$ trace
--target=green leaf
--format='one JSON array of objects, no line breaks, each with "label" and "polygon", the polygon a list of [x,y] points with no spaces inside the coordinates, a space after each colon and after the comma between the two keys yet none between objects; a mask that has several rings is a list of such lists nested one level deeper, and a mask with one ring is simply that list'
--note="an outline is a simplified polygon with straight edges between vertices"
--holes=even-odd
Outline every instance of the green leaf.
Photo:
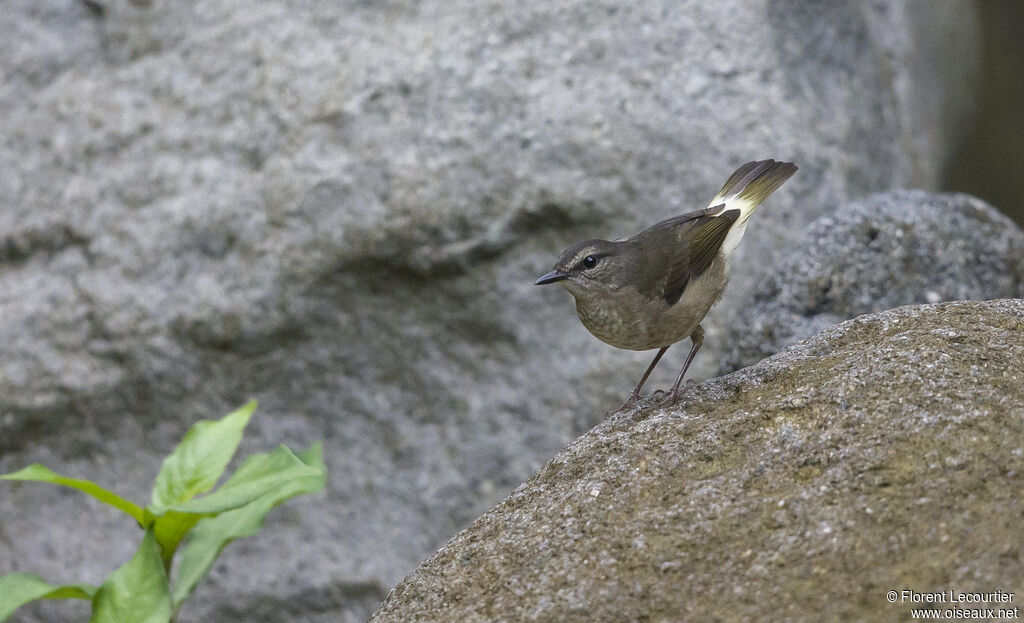
[{"label": "green leaf", "polygon": [[156,539],[161,549],[161,556],[165,569],[169,569],[175,552],[180,542],[196,523],[208,515],[201,514],[183,513],[173,511],[167,511],[162,515],[154,517],[152,525]]},{"label": "green leaf", "polygon": [[138,550],[131,560],[108,576],[105,582],[99,587],[93,599],[93,613],[90,623],[167,623],[170,619],[172,611],[167,577],[153,531],[149,529]]},{"label": "green leaf", "polygon": [[175,609],[191,594],[197,584],[208,572],[220,552],[235,539],[255,535],[261,528],[266,514],[277,505],[290,498],[301,494],[317,492],[323,489],[326,483],[326,470],[322,456],[322,444],[316,442],[309,450],[296,454],[302,463],[317,470],[318,474],[298,477],[282,484],[245,505],[209,518],[201,520],[190,534],[183,552],[172,594]]},{"label": "green leaf", "polygon": [[172,453],[166,457],[155,482],[151,498],[151,507],[170,507],[187,501],[211,489],[216,483],[234,454],[257,403],[254,399],[237,410],[217,421],[198,421],[188,432]]},{"label": "green leaf", "polygon": [[88,480],[68,478],[60,475],[41,464],[36,463],[13,473],[0,476],[1,480],[12,480],[46,482],[70,487],[84,492],[107,504],[115,507],[136,519],[142,525],[144,520],[144,513],[141,507]]},{"label": "green leaf", "polygon": [[323,471],[306,464],[284,445],[269,453],[253,455],[247,458],[236,472],[216,491],[200,498],[196,498],[169,508],[147,507],[144,511],[148,522],[153,525],[165,564],[169,568],[172,557],[181,540],[198,520],[245,505],[280,486],[295,479],[320,475]]},{"label": "green leaf", "polygon": [[0,577],[0,622],[5,621],[18,608],[32,601],[43,599],[78,599],[91,600],[97,589],[96,587],[88,584],[58,585],[51,585],[37,575],[25,573],[12,573]]},{"label": "green leaf", "polygon": [[322,470],[306,464],[289,449],[283,445],[269,453],[263,453],[249,456],[234,474],[219,488],[208,495],[175,505],[169,508],[146,507],[155,516],[161,515],[169,511],[207,515],[211,515],[233,509],[248,503],[275,488],[295,478],[321,475]]}]

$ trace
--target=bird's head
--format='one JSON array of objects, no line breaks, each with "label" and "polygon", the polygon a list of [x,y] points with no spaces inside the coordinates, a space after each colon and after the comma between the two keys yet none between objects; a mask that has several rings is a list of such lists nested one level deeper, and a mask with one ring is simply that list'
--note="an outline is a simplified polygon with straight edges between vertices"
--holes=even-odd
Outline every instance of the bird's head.
[{"label": "bird's head", "polygon": [[587,240],[576,244],[564,251],[550,272],[537,279],[535,285],[559,283],[575,296],[586,294],[614,291],[630,283],[635,271],[635,262],[628,243],[602,240]]}]

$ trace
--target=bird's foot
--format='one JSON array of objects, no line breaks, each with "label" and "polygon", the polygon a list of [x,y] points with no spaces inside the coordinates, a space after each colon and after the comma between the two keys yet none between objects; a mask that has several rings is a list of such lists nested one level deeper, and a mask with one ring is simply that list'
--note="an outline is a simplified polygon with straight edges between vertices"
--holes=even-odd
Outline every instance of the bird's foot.
[{"label": "bird's foot", "polygon": [[660,406],[670,406],[677,402],[683,392],[696,383],[692,380],[686,380],[683,390],[676,388],[669,390],[656,390],[649,394],[642,396],[636,392],[632,392],[619,407],[607,414],[609,416],[629,411],[642,402]]},{"label": "bird's foot", "polygon": [[659,394],[663,394],[659,397],[658,401],[661,406],[672,406],[678,401],[685,392],[689,391],[691,387],[695,385],[695,380],[687,379],[682,388],[676,387],[664,392],[660,390],[657,391],[652,394],[652,398]]},{"label": "bird's foot", "polygon": [[641,397],[637,392],[632,392],[619,407],[609,413],[608,415],[612,415],[625,412],[631,409],[640,401]]}]

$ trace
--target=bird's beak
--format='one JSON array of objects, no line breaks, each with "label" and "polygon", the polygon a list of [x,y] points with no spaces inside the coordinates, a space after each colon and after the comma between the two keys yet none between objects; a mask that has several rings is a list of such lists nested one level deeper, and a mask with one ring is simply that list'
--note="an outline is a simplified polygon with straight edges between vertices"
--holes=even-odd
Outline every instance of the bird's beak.
[{"label": "bird's beak", "polygon": [[544,285],[557,282],[566,279],[569,275],[553,269],[552,271],[544,275],[535,281],[535,285]]}]

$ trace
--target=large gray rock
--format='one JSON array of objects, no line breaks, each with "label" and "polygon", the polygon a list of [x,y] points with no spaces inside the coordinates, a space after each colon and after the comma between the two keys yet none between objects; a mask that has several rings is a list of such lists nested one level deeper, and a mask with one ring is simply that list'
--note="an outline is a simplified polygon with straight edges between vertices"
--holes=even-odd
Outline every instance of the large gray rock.
[{"label": "large gray rock", "polygon": [[[296,503],[270,519],[266,535],[232,547],[183,618],[242,618],[247,610],[293,620],[359,620],[403,573],[540,466],[561,445],[593,424],[634,382],[648,355],[614,352],[579,327],[565,294],[531,287],[563,246],[584,237],[624,235],[665,216],[703,205],[737,163],[762,156],[793,159],[802,171],[765,205],[740,252],[731,293],[711,321],[698,375],[713,371],[721,332],[758,265],[770,265],[806,224],[840,202],[894,186],[934,187],[970,93],[976,35],[969,3],[929,7],[926,28],[906,2],[648,2],[620,5],[562,2],[214,2],[10,0],[0,18],[0,318],[0,470],[39,460],[143,497],[163,455],[196,418],[217,416],[255,394],[263,400],[246,450],[324,438],[332,479],[325,497]],[[53,579],[98,581],[131,552],[130,524],[81,500],[33,486],[5,485],[0,500],[0,571],[33,570]],[[659,373],[669,379],[682,354],[671,352]],[[83,508],[96,517],[81,540]],[[32,610],[26,620],[60,618]]]},{"label": "large gray rock", "polygon": [[719,372],[726,373],[757,361],[842,320],[907,304],[945,301],[1024,297],[1024,233],[1008,218],[983,201],[968,195],[898,190],[876,194],[843,207],[813,222],[800,240],[789,246],[788,254],[766,272],[741,302],[737,319],[724,338],[726,353]]},{"label": "large gray rock", "polygon": [[[747,369],[693,386],[673,409],[648,406],[611,418],[572,443],[510,497],[448,543],[395,588],[373,618],[372,623],[447,621],[906,621],[911,613],[901,591],[1013,592],[1013,603],[992,602],[990,607],[1024,607],[1024,542],[1021,538],[1024,469],[1024,300],[1000,300],[905,307],[848,321]],[[979,604],[946,604],[940,607],[979,608]],[[889,590],[899,591],[895,604],[886,599]]]}]

